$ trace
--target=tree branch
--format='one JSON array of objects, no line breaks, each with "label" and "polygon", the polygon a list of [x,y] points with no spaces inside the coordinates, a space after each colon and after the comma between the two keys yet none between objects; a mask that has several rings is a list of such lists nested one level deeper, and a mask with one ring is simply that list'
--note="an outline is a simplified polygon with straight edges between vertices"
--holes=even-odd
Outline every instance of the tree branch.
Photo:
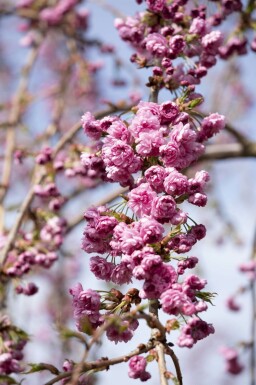
[{"label": "tree branch", "polygon": [[5,197],[7,193],[10,182],[14,148],[15,150],[15,127],[18,123],[21,117],[22,109],[22,101],[26,92],[28,85],[29,75],[32,69],[38,55],[41,44],[41,40],[39,37],[37,43],[34,45],[29,53],[26,63],[21,70],[21,76],[16,93],[15,94],[11,108],[9,117],[7,122],[6,141],[6,147],[1,180],[0,187],[0,231],[2,231],[4,226],[4,211],[3,202]]},{"label": "tree branch", "polygon": [[245,158],[251,158],[256,157],[256,142],[250,142],[246,147],[242,147],[241,144],[237,143],[221,144],[215,144],[207,146],[205,154],[198,159],[202,161],[207,160],[222,160],[226,159]]},{"label": "tree branch", "polygon": [[[124,362],[126,362],[131,358],[136,355],[146,353],[152,349],[155,345],[155,343],[151,341],[150,341],[146,344],[141,344],[135,349],[129,353],[125,355],[110,359],[101,358],[100,360],[88,362],[83,363],[82,367],[81,368],[80,374],[82,374],[92,370],[106,370],[111,366]],[[52,385],[62,379],[65,378],[71,377],[72,373],[73,372],[69,372],[65,373],[62,373],[50,381],[44,384],[47,385]]]},{"label": "tree branch", "polygon": [[173,350],[167,345],[165,345],[165,348],[168,355],[170,355],[171,358],[175,367],[176,373],[177,378],[179,382],[179,385],[183,385],[182,373],[181,370],[178,359]]}]

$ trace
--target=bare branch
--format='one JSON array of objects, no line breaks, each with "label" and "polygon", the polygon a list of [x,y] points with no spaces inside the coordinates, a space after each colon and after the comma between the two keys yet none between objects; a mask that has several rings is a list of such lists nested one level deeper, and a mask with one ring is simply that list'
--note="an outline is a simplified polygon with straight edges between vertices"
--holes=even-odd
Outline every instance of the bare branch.
[{"label": "bare branch", "polygon": [[38,55],[41,43],[41,39],[39,37],[37,43],[34,45],[29,53],[26,63],[21,70],[21,75],[17,90],[15,94],[11,108],[10,113],[8,120],[8,125],[6,135],[6,146],[0,188],[0,231],[3,229],[4,215],[3,201],[7,193],[10,182],[14,148],[15,150],[15,127],[18,123],[21,117],[22,109],[22,102],[26,91],[28,86],[29,76]]},{"label": "bare branch", "polygon": [[256,157],[256,142],[250,142],[247,146],[243,148],[240,143],[218,144],[210,145],[206,147],[206,151],[204,155],[201,156],[199,160],[221,160],[228,159],[243,158],[252,157],[250,158]]},{"label": "bare branch", "polygon": [[166,352],[171,358],[175,367],[176,373],[177,378],[179,382],[179,385],[183,385],[182,373],[181,370],[178,359],[173,350],[167,345],[165,345]]}]

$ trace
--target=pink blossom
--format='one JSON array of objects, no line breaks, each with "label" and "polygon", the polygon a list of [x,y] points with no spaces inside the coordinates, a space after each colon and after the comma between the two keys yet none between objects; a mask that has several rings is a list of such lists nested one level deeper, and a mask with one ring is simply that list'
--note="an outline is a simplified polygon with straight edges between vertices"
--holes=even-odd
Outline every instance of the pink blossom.
[{"label": "pink blossom", "polygon": [[82,116],[81,120],[84,131],[89,137],[95,140],[97,140],[101,137],[102,133],[99,121],[95,120],[94,116],[89,112],[87,112]]},{"label": "pink blossom", "polygon": [[101,324],[101,317],[99,312],[100,306],[100,296],[97,292],[90,289],[84,291],[82,285],[79,283],[74,286],[74,287],[70,289],[70,293],[73,297],[74,318],[76,322],[76,325],[79,331],[86,331],[88,326],[88,321],[91,326],[95,328]]},{"label": "pink blossom", "polygon": [[141,381],[145,381],[152,377],[151,376],[150,373],[146,372],[146,368],[147,362],[145,358],[141,356],[133,356],[129,361],[129,370],[128,375],[130,378],[137,379],[139,378]]},{"label": "pink blossom", "polygon": [[230,297],[226,302],[226,307],[227,305],[228,309],[235,312],[240,310],[241,308],[241,306],[240,305],[236,303],[235,297]]},{"label": "pink blossom", "polygon": [[143,240],[138,228],[137,228],[132,224],[133,225],[128,225],[122,222],[120,222],[115,228],[113,234],[113,239],[110,243],[111,246],[113,250],[114,250],[118,253],[122,253],[130,255],[131,254],[136,250],[141,248],[143,245]]},{"label": "pink blossom", "polygon": [[194,275],[190,275],[184,279],[184,285],[189,287],[189,289],[196,290],[200,290],[204,288],[207,282],[205,279],[200,279],[198,276]]},{"label": "pink blossom", "polygon": [[206,22],[203,18],[197,17],[193,19],[189,30],[189,33],[193,34],[197,34],[201,36],[205,35],[208,31],[209,28],[208,27]]},{"label": "pink blossom", "polygon": [[144,255],[140,265],[135,267],[132,272],[133,276],[137,279],[141,280],[142,279],[150,279],[152,272],[154,273],[154,269],[156,266],[160,266],[162,264],[162,260],[160,256],[158,254],[152,253],[146,253],[148,254]]},{"label": "pink blossom", "polygon": [[132,280],[132,275],[131,271],[127,266],[125,263],[121,262],[120,264],[116,265],[112,272],[111,277],[111,281],[119,285],[126,284],[130,283]]},{"label": "pink blossom", "polygon": [[115,26],[117,29],[120,36],[124,41],[128,41],[136,45],[140,43],[144,36],[144,26],[141,22],[139,14],[134,17],[129,17],[129,16],[124,20],[123,20],[119,18],[115,19]]},{"label": "pink blossom", "polygon": [[143,183],[131,191],[128,195],[129,201],[128,200],[128,205],[137,216],[148,215],[150,214],[151,210],[152,203],[154,198],[157,199],[157,195],[155,191],[152,190],[151,186],[147,183]]},{"label": "pink blossom", "polygon": [[127,343],[133,337],[134,333],[134,331],[138,325],[132,325],[132,323],[128,321],[124,321],[114,320],[113,318],[113,322],[107,329],[106,334],[107,338],[111,341],[114,341],[116,345],[119,342],[123,342]]},{"label": "pink blossom", "polygon": [[152,12],[160,12],[162,11],[166,1],[164,0],[146,0],[147,6]]},{"label": "pink blossom", "polygon": [[152,203],[151,215],[161,223],[170,222],[170,221],[175,214],[176,212],[176,203],[174,199],[170,196],[162,196],[158,197],[159,196],[155,197]]},{"label": "pink blossom", "polygon": [[102,150],[102,158],[106,166],[115,166],[122,169],[126,168],[132,164],[134,159],[134,153],[132,147],[121,140],[115,139],[114,138],[111,142],[109,141],[104,143]]},{"label": "pink blossom", "polygon": [[238,351],[235,349],[234,348],[222,347],[221,349],[221,353],[224,357],[226,361],[226,371],[234,375],[238,375],[239,374],[244,370],[244,366],[238,361]]},{"label": "pink blossom", "polygon": [[188,178],[184,175],[179,172],[174,168],[169,168],[171,169],[166,169],[168,170],[168,174],[166,178],[165,177],[164,185],[165,191],[169,194],[174,196],[177,195],[181,195],[186,193],[188,188]]},{"label": "pink blossom", "polygon": [[177,272],[179,275],[184,274],[185,270],[189,268],[190,269],[194,268],[198,262],[198,258],[196,257],[190,257],[186,259],[178,262],[178,267]]},{"label": "pink blossom", "polygon": [[112,136],[112,137],[120,140],[128,144],[132,143],[131,142],[131,134],[128,129],[126,125],[120,120],[122,119],[115,119],[107,129],[108,134]]},{"label": "pink blossom", "polygon": [[162,192],[164,189],[164,181],[167,174],[167,173],[164,167],[158,166],[151,166],[151,167],[147,169],[145,173],[145,177],[147,181],[153,189],[157,192]]},{"label": "pink blossom", "polygon": [[171,50],[171,53],[176,56],[180,54],[183,50],[186,44],[183,36],[181,35],[176,35],[172,37],[171,37],[169,41],[169,45]]},{"label": "pink blossom", "polygon": [[141,133],[136,141],[137,145],[136,146],[136,150],[139,155],[144,157],[151,156],[158,156],[159,154],[159,149],[161,145],[165,144],[166,141],[163,135],[160,131],[156,132],[145,132]]},{"label": "pink blossom", "polygon": [[174,141],[170,141],[169,143],[160,147],[160,152],[161,158],[165,166],[169,167],[169,166],[173,167],[171,166],[175,167],[178,162],[178,158],[180,157],[180,152],[178,144]]},{"label": "pink blossom", "polygon": [[204,238],[206,234],[206,229],[204,225],[203,224],[199,224],[194,226],[193,226],[190,231],[191,234],[198,240],[200,240]]},{"label": "pink blossom", "polygon": [[202,39],[202,45],[206,50],[208,53],[212,54],[216,54],[218,49],[220,46],[223,40],[222,32],[214,30],[216,31],[212,31],[204,36]]},{"label": "pink blossom", "polygon": [[162,264],[156,266],[152,269],[150,278],[145,280],[143,287],[139,294],[141,298],[146,298],[150,299],[155,298],[159,298],[162,293],[170,288],[171,288],[172,284],[177,281],[177,275],[173,267],[162,263]]},{"label": "pink blossom", "polygon": [[162,293],[160,300],[164,312],[168,314],[178,315],[180,313],[187,315],[191,315],[190,316],[196,312],[196,309],[190,298],[183,292],[181,288],[179,289],[177,288],[173,289],[171,288]]},{"label": "pink blossom", "polygon": [[202,123],[201,128],[198,134],[198,140],[200,141],[204,141],[216,134],[220,132],[225,126],[225,118],[224,116],[217,113],[213,113],[203,119]]},{"label": "pink blossom", "polygon": [[179,115],[179,109],[177,105],[173,102],[169,101],[166,101],[160,105],[160,110],[161,122],[164,123],[168,123],[173,122],[175,118]]},{"label": "pink blossom", "polygon": [[138,223],[138,229],[144,243],[154,243],[159,241],[162,239],[164,231],[164,227],[156,220],[152,218],[148,217],[142,217]]},{"label": "pink blossom", "polygon": [[158,33],[150,33],[152,34],[148,34],[144,40],[144,44],[147,51],[151,53],[153,55],[157,57],[164,57],[168,51],[167,48],[167,41],[165,37]]},{"label": "pink blossom", "polygon": [[90,258],[90,269],[97,278],[100,279],[107,281],[110,281],[112,272],[115,267],[114,263],[108,262],[104,259],[106,258],[102,258],[98,256],[97,256]]},{"label": "pink blossom", "polygon": [[144,108],[140,110],[139,109],[137,114],[133,119],[129,127],[129,128],[131,132],[135,138],[138,138],[140,134],[144,132],[157,131],[160,129],[160,122],[158,116],[154,114],[151,110],[147,108]]},{"label": "pink blossom", "polygon": [[205,338],[211,334],[215,333],[214,327],[210,324],[208,324],[204,321],[196,317],[192,317],[194,318],[189,319],[186,325],[182,328],[181,333],[179,337],[177,342],[178,346],[191,348],[198,341]]},{"label": "pink blossom", "polygon": [[204,207],[207,203],[207,196],[204,194],[199,193],[195,193],[195,194],[190,195],[188,199],[188,202],[195,205],[200,207]]}]

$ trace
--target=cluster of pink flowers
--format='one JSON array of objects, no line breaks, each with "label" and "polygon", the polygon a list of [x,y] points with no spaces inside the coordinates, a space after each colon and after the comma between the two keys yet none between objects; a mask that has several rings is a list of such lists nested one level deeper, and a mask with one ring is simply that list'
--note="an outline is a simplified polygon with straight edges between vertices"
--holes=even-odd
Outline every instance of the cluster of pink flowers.
[{"label": "cluster of pink flowers", "polygon": [[8,317],[5,316],[0,319],[0,337],[1,341],[0,352],[0,375],[8,375],[12,373],[17,373],[21,372],[24,368],[22,367],[20,362],[23,358],[23,353],[22,351],[27,342],[28,338],[25,332],[13,325],[11,323]]},{"label": "cluster of pink flowers", "polygon": [[[184,194],[189,194],[191,203],[203,205],[202,193],[203,187],[209,177],[204,173],[199,174],[193,179],[189,180],[178,172],[191,165],[204,151],[203,142],[221,130],[225,124],[224,117],[216,113],[204,118],[201,125],[195,129],[192,125],[192,120],[187,112],[181,111],[181,106],[174,102],[169,101],[161,104],[141,101],[135,109],[136,113],[129,124],[116,116],[107,117],[97,121],[90,113],[83,114],[82,123],[85,133],[94,140],[104,139],[98,145],[98,150],[89,157],[88,153],[82,154],[82,162],[87,168],[91,165],[93,170],[99,167],[106,181],[118,182],[123,186],[135,187],[133,175],[140,171],[146,172],[144,176],[140,181],[138,193],[143,195],[143,188],[151,203],[155,194],[153,185],[157,185],[157,192],[165,191],[173,196]],[[105,167],[105,173],[102,172]]]},{"label": "cluster of pink flowers", "polygon": [[[234,35],[224,44],[224,38],[221,32],[212,28],[219,25],[233,12],[241,12],[243,7],[241,0],[231,1],[213,1],[218,3],[215,11],[212,3],[212,14],[206,13],[206,6],[201,4],[193,7],[187,0],[176,0],[171,2],[164,0],[155,1],[147,0],[146,3],[148,10],[138,13],[133,17],[129,16],[125,20],[117,18],[115,24],[121,38],[132,45],[136,52],[131,56],[131,61],[135,62],[141,67],[152,67],[153,76],[149,83],[172,90],[185,86],[199,84],[201,79],[207,75],[208,69],[216,64],[218,55],[225,60],[233,54],[241,55],[247,52],[247,39],[243,32],[238,28]],[[255,38],[251,44],[251,48],[255,51]],[[193,65],[188,68],[187,62],[193,60]],[[173,62],[179,57],[178,65]],[[184,62],[179,61],[184,58]]]},{"label": "cluster of pink flowers", "polygon": [[128,374],[130,378],[136,379],[140,379],[142,381],[146,381],[151,377],[150,373],[145,370],[146,368],[147,362],[145,358],[141,356],[133,356],[129,361],[129,370]]},{"label": "cluster of pink flowers", "polygon": [[[20,233],[14,245],[14,248],[8,253],[8,257],[3,268],[3,273],[10,277],[21,278],[32,270],[34,266],[40,266],[47,269],[51,267],[58,257],[57,252],[63,241],[63,240],[67,225],[65,219],[55,216],[53,216],[44,221],[39,233],[33,232]],[[37,288],[34,284],[30,283],[27,287],[17,286],[16,291],[19,294],[31,295],[37,293]]]},{"label": "cluster of pink flowers", "polygon": [[38,11],[38,21],[47,23],[48,26],[57,26],[62,25],[63,21],[70,25],[74,28],[78,29],[82,28],[83,29],[87,28],[88,22],[88,16],[89,12],[85,9],[76,9],[76,6],[79,4],[80,0],[59,0],[56,5],[49,6],[47,1],[39,2],[32,0],[19,0],[17,6],[18,9],[26,9],[31,8],[34,10]]},{"label": "cluster of pink flowers", "polygon": [[[190,317],[178,340],[178,345],[191,347],[198,341],[214,332],[214,327],[198,318],[197,314],[207,309],[207,295],[202,292],[207,282],[194,275],[187,275],[180,281],[186,270],[195,267],[198,261],[197,257],[178,256],[174,255],[187,253],[197,241],[205,237],[206,231],[204,225],[191,223],[187,213],[178,206],[185,201],[198,206],[205,206],[207,199],[204,188],[209,179],[209,175],[205,170],[197,171],[193,178],[189,178],[181,171],[193,163],[204,151],[204,142],[223,128],[225,123],[223,115],[211,114],[203,119],[200,125],[196,125],[192,117],[178,101],[159,104],[151,102],[141,102],[133,110],[135,116],[128,121],[112,116],[97,120],[89,113],[83,114],[82,124],[86,134],[97,142],[97,151],[91,157],[95,163],[101,165],[102,179],[129,187],[130,191],[124,198],[123,202],[112,208],[102,206],[88,209],[84,216],[88,223],[84,231],[82,247],[87,253],[106,254],[107,257],[96,255],[90,259],[90,269],[97,278],[117,284],[127,284],[135,280],[141,280],[143,284],[139,294],[140,299],[159,299],[163,311],[169,315]],[[80,287],[80,295],[87,300],[76,300],[76,290],[72,289],[75,320],[79,319],[77,326],[81,331],[80,322],[84,313],[92,328],[97,327],[101,316],[99,312],[101,300],[99,294],[95,292],[91,296],[97,298],[97,312],[94,313],[93,307]],[[107,332],[107,337],[116,342],[127,341],[132,338],[137,325],[127,321],[117,321],[113,321]],[[82,155],[82,164],[88,167],[88,153]],[[167,262],[179,259],[176,268]],[[131,376],[141,377],[135,370]],[[93,319],[88,311],[98,315]],[[122,212],[126,206],[126,215]],[[166,224],[170,226],[167,231]]]}]

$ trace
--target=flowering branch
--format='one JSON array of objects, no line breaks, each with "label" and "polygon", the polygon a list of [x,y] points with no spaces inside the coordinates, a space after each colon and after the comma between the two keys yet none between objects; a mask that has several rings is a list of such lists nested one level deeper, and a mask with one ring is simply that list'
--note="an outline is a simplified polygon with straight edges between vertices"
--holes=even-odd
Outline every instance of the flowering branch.
[{"label": "flowering branch", "polygon": [[[7,259],[8,253],[11,248],[14,241],[17,233],[20,227],[26,212],[33,199],[35,191],[34,190],[34,186],[41,183],[47,174],[46,170],[38,170],[36,179],[30,188],[30,189],[20,208],[20,211],[15,223],[9,233],[7,241],[5,246],[2,251],[1,256],[1,263],[3,266]],[[53,150],[53,159],[64,146],[74,137],[81,127],[81,123],[77,121],[77,123],[73,125],[69,131],[64,135],[62,137],[56,145]],[[112,105],[109,109],[96,113],[96,116],[100,118],[110,113],[113,113],[119,111],[125,111],[130,109],[132,107],[129,105],[125,105]]]}]

